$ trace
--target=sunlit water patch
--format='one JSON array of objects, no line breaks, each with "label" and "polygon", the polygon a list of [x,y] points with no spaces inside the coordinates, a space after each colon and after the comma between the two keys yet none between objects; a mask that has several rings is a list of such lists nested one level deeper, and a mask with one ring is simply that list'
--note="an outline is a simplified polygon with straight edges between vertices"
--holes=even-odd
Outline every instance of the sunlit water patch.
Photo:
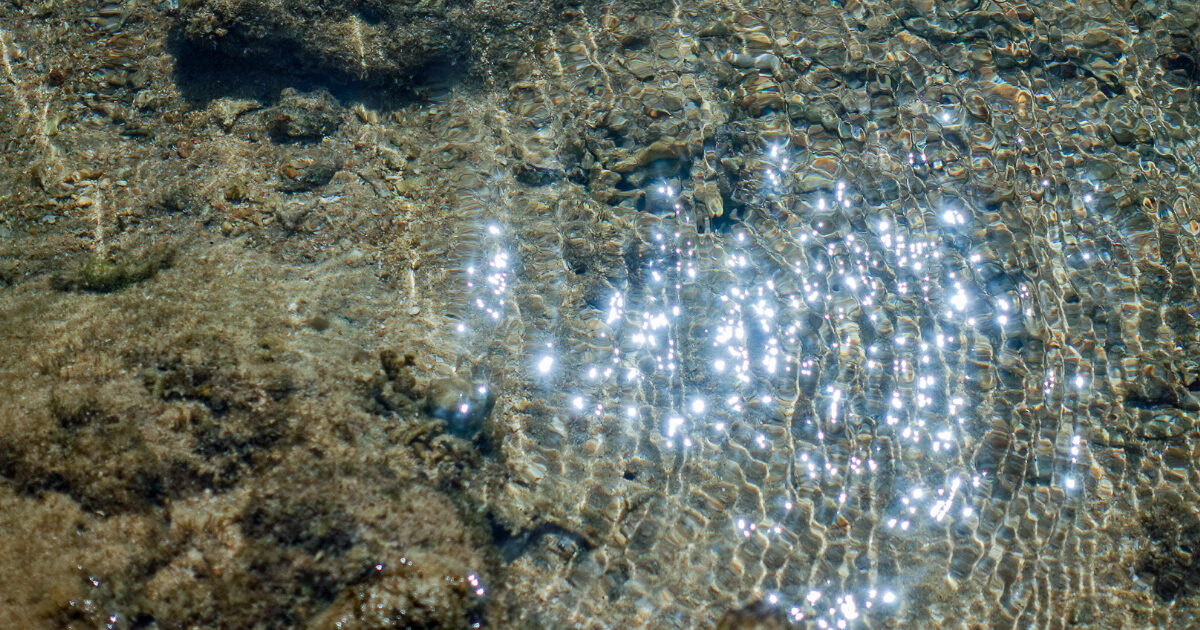
[{"label": "sunlit water patch", "polygon": [[[894,619],[905,607],[907,587],[934,579],[952,583],[973,578],[984,564],[997,561],[995,536],[1003,536],[1014,485],[1040,486],[1053,493],[1030,513],[1028,526],[1055,529],[1060,511],[1091,484],[1082,438],[1067,414],[1085,394],[1092,376],[1080,368],[1051,367],[1040,379],[1048,408],[1036,418],[1022,418],[1012,397],[998,394],[997,359],[1029,344],[1039,309],[1026,279],[1007,275],[972,241],[972,210],[959,199],[910,208],[867,203],[850,182],[803,194],[787,190],[791,149],[769,142],[761,153],[763,206],[726,231],[699,233],[672,183],[652,183],[651,190],[670,210],[635,234],[626,278],[574,316],[579,320],[528,338],[516,364],[546,406],[543,443],[561,451],[585,449],[590,456],[624,464],[625,480],[637,479],[639,467],[660,469],[666,477],[654,482],[662,496],[661,529],[688,532],[673,552],[712,555],[717,565],[742,567],[728,582],[744,590],[746,583],[796,621],[811,621],[819,627],[841,627],[860,618]],[[508,316],[522,265],[514,243],[521,228],[507,226],[504,211],[480,212],[478,252],[462,279],[475,307],[463,326],[493,331]],[[996,430],[1014,425],[1033,433],[1015,449],[1010,432]]]},{"label": "sunlit water patch", "polygon": [[[670,18],[639,17],[632,31],[670,28],[671,38],[624,37],[620,19],[574,25],[555,43],[542,80],[515,87],[503,108],[530,128],[522,160],[564,177],[557,184],[529,186],[503,175],[463,194],[479,232],[461,282],[471,305],[460,317],[469,345],[494,352],[506,377],[504,453],[515,480],[507,489],[532,529],[546,522],[572,533],[553,544],[564,563],[519,566],[556,598],[546,613],[562,624],[595,619],[650,619],[657,628],[707,625],[729,610],[759,600],[806,627],[895,626],[968,610],[973,620],[1037,624],[1074,615],[1095,597],[1096,497],[1112,497],[1125,434],[1163,435],[1188,425],[1135,392],[1164,390],[1135,361],[1144,340],[1168,338],[1155,311],[1167,290],[1160,267],[1135,260],[1180,257],[1194,241],[1163,227],[1191,198],[1163,190],[1158,201],[1131,192],[1128,176],[1094,154],[1096,107],[1063,110],[1054,103],[1083,88],[1073,83],[1048,87],[965,43],[939,58],[928,45],[886,57],[867,36],[847,35],[841,11],[776,18],[818,28],[818,34],[770,27],[750,10],[720,28],[678,5]],[[1142,150],[1137,159],[1147,173],[1164,173],[1171,161]],[[877,63],[850,72],[848,56],[878,53]],[[559,109],[570,98],[582,99],[568,114]]]}]

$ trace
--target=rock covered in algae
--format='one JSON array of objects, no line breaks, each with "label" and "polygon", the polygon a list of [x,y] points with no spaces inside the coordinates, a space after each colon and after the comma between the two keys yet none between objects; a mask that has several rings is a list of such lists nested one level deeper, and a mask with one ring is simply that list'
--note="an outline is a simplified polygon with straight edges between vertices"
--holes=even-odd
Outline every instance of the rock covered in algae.
[{"label": "rock covered in algae", "polygon": [[157,247],[118,256],[91,256],[74,272],[55,276],[52,280],[53,287],[60,290],[80,290],[98,293],[110,293],[151,278],[161,269],[171,265],[175,252],[169,248]]},{"label": "rock covered in algae", "polygon": [[550,0],[512,5],[494,2],[463,3],[441,0],[434,2],[410,2],[329,0],[282,2],[275,0],[185,0],[180,7],[181,30],[190,43],[224,55],[264,60],[286,71],[331,73],[339,78],[376,84],[403,85],[442,73],[461,71],[482,57],[495,62],[531,47],[533,35],[557,18],[566,3]]},{"label": "rock covered in algae", "polygon": [[782,630],[789,627],[785,615],[776,607],[762,600],[758,600],[742,608],[729,611],[718,621],[717,630]]},{"label": "rock covered in algae", "polygon": [[[24,297],[0,300],[5,325],[0,339],[0,531],[1,612],[13,625],[31,628],[303,627],[336,617],[344,627],[390,627],[382,616],[354,618],[356,601],[389,602],[394,626],[463,627],[481,614],[479,590],[495,585],[494,566],[481,551],[488,535],[475,514],[445,491],[470,483],[473,448],[446,435],[405,441],[393,429],[398,419],[365,413],[363,381],[378,366],[338,340],[340,323],[326,323],[323,333],[310,324],[314,316],[293,301],[305,302],[301,281],[284,290],[280,274],[246,288],[225,272],[248,261],[214,251],[181,258],[131,289],[103,294],[93,291],[55,291],[26,282],[5,291],[25,290]],[[428,382],[424,364],[410,368],[418,382]],[[309,362],[300,346],[321,347]],[[426,348],[420,354],[433,364],[438,356]],[[345,440],[371,444],[365,451]]]},{"label": "rock covered in algae", "polygon": [[326,91],[321,90],[310,94],[303,94],[291,89],[284,89],[278,104],[267,110],[267,129],[271,137],[278,142],[317,142],[337,131],[340,124],[339,103]]},{"label": "rock covered in algae", "polygon": [[426,552],[419,552],[402,558],[393,566],[376,565],[375,574],[361,584],[345,590],[333,604],[314,620],[312,627],[320,629],[363,629],[405,627],[431,627],[448,628],[469,626],[479,619],[479,612],[472,610],[472,603],[487,590],[482,586],[478,576],[472,573],[462,574],[453,559]]}]

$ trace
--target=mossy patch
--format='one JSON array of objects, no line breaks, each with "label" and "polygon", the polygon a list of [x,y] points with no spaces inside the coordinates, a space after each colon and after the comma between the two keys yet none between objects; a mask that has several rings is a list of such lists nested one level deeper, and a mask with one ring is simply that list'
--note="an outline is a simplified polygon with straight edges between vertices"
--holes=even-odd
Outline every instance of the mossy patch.
[{"label": "mossy patch", "polygon": [[128,414],[115,406],[111,394],[96,386],[64,386],[51,393],[47,407],[49,416],[44,423],[32,418],[15,431],[0,435],[0,475],[23,494],[38,496],[48,492],[57,492],[72,497],[84,511],[101,514],[144,511],[160,505],[165,497],[164,485],[165,465],[148,447],[138,427],[144,419]]},{"label": "mossy patch", "polygon": [[174,250],[167,248],[151,248],[139,252],[111,257],[91,256],[76,270],[54,277],[51,282],[55,289],[66,291],[84,291],[96,293],[112,293],[151,278],[161,270],[170,266],[174,257]]},{"label": "mossy patch", "polygon": [[1137,569],[1144,577],[1152,581],[1155,594],[1164,601],[1168,602],[1194,594],[1200,586],[1200,517],[1195,510],[1194,504],[1172,491],[1157,498],[1142,515],[1141,522],[1149,542]]}]

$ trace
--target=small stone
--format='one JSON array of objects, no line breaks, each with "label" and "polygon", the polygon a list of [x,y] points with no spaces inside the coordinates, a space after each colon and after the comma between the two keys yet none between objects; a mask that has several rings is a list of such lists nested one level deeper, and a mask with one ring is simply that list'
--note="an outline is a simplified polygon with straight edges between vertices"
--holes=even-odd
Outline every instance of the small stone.
[{"label": "small stone", "polygon": [[331,325],[329,318],[323,315],[315,315],[308,320],[308,325],[314,330],[318,332],[322,332],[328,329]]},{"label": "small stone", "polygon": [[261,107],[258,101],[245,99],[221,98],[216,100],[210,105],[212,113],[222,127],[227,130],[231,129],[238,118],[243,114]]},{"label": "small stone", "polygon": [[292,89],[285,90],[279,104],[264,111],[268,134],[278,142],[316,142],[336,131],[341,123],[338,104],[329,93],[323,90],[305,94],[300,93]]},{"label": "small stone", "polygon": [[495,397],[490,387],[482,383],[472,384],[463,378],[455,376],[433,380],[428,387],[425,398],[425,409],[428,414],[446,422],[447,433],[466,439],[471,439],[478,433],[494,405]]},{"label": "small stone", "polygon": [[280,169],[280,182],[276,187],[278,191],[291,193],[310,191],[324,186],[330,182],[337,170],[337,166],[332,160],[319,156],[314,158],[307,157],[291,160],[284,164]]},{"label": "small stone", "polygon": [[754,68],[761,70],[770,71],[774,72],[779,70],[781,66],[781,61],[776,55],[768,53],[764,53],[753,58],[752,64]]}]

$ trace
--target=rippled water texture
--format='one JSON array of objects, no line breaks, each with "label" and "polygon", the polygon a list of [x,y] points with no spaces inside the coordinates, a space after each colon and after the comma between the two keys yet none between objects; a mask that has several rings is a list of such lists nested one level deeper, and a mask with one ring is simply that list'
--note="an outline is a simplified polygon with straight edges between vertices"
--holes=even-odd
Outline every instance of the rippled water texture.
[{"label": "rippled water texture", "polygon": [[1195,18],[1109,3],[959,3],[679,4],[656,18],[610,6],[598,21],[579,21],[546,45],[538,75],[490,106],[521,139],[526,168],[568,173],[568,179],[535,188],[485,164],[457,205],[478,222],[463,271],[462,336],[498,356],[493,372],[501,390],[528,392],[500,403],[511,432],[501,449],[517,476],[512,494],[581,539],[559,536],[566,562],[546,566],[518,557],[533,582],[550,586],[545,609],[530,615],[551,625],[689,627],[712,623],[724,611],[761,597],[806,627],[891,626],[967,620],[990,627],[1060,627],[1104,617],[1108,575],[1137,568],[1108,566],[1121,543],[1102,534],[1106,521],[1155,501],[1195,501],[1191,430],[1196,378],[1196,76],[1173,32],[1195,33]]},{"label": "rippled water texture", "polygon": [[[738,617],[803,628],[1195,628],[1200,589],[1199,433],[1200,107],[1200,7],[1193,1],[1012,2],[1004,0],[578,2],[546,17],[543,3],[512,3],[512,29],[502,6],[479,0],[424,22],[425,3],[300,3],[192,1],[177,3],[10,3],[0,28],[0,127],[14,165],[0,163],[0,204],[0,297],[0,465],[0,568],[20,578],[0,603],[54,627],[453,627],[456,622],[499,628],[731,628]],[[471,78],[394,95],[376,87],[471,61]],[[293,40],[313,18],[329,22],[307,45]]]}]

